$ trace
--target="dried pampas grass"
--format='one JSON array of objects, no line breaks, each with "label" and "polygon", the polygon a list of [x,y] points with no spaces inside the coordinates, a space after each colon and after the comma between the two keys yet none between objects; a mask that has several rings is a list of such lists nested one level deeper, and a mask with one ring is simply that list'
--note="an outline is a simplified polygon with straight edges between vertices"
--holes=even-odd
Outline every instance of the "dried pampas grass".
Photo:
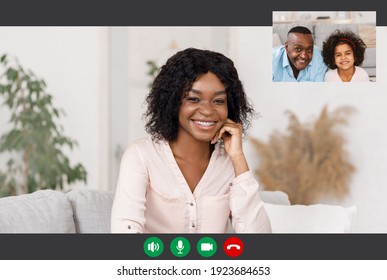
[{"label": "dried pampas grass", "polygon": [[348,125],[348,116],[356,110],[348,106],[343,106],[329,113],[325,105],[318,119],[313,123],[302,124],[294,113],[287,111],[289,122],[286,135],[276,131],[271,134],[268,144],[252,137],[252,142],[260,158],[260,167],[255,171],[266,191],[267,190],[280,190],[287,193],[292,204],[316,204],[322,197],[333,196],[337,198],[343,198],[348,192],[348,186],[351,175],[356,168],[348,161],[344,148],[345,140],[338,129],[338,125]]}]

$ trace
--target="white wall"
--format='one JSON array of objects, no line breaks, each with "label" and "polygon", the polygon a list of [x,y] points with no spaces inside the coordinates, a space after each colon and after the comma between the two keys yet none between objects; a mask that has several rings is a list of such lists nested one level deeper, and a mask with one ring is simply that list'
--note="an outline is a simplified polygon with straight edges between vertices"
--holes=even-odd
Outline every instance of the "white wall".
[{"label": "white wall", "polygon": [[[352,161],[357,169],[350,186],[350,195],[341,203],[345,206],[356,205],[358,209],[356,231],[361,232],[387,232],[387,204],[384,200],[387,196],[387,125],[383,125],[387,115],[387,65],[381,62],[387,61],[387,56],[385,52],[387,41],[387,27],[377,27],[377,83],[348,84],[312,83],[271,83],[271,27],[249,27],[245,28],[234,28],[231,33],[234,45],[231,51],[248,94],[253,99],[256,109],[261,113],[263,117],[255,121],[251,130],[251,136],[267,141],[269,135],[274,129],[284,132],[287,125],[287,119],[283,112],[288,109],[296,113],[302,121],[307,121],[314,117],[317,117],[324,104],[328,104],[330,109],[334,109],[342,105],[349,105],[354,107],[359,111],[349,118],[351,124],[343,130],[348,142],[346,147]],[[247,141],[246,150],[251,169],[255,169],[257,165],[257,160],[255,152]]]},{"label": "white wall", "polygon": [[[60,121],[64,128],[65,135],[75,139],[79,145],[72,151],[67,153],[70,157],[70,162],[74,164],[79,162],[84,165],[88,173],[88,181],[86,185],[91,188],[106,189],[107,167],[105,166],[106,160],[107,134],[106,128],[107,111],[105,107],[108,83],[107,78],[107,29],[98,27],[0,27],[0,38],[1,54],[6,53],[11,56],[15,56],[24,67],[31,70],[38,76],[44,79],[48,85],[47,89],[54,97],[53,104],[64,110],[66,114]],[[6,131],[6,124],[9,116],[2,110],[0,117],[0,136]],[[78,183],[72,186],[82,186],[84,183]],[[0,162],[5,160],[3,155]]]}]

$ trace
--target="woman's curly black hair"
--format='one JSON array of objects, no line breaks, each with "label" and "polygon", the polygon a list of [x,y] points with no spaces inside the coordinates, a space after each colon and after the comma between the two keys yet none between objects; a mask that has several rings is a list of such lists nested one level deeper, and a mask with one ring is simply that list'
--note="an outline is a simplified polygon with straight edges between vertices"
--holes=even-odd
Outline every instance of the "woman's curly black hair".
[{"label": "woman's curly black hair", "polygon": [[351,31],[347,30],[343,31],[337,30],[328,37],[328,38],[323,44],[322,54],[324,62],[331,70],[337,68],[334,57],[334,50],[337,45],[346,44],[350,46],[354,54],[355,64],[356,66],[360,66],[364,59],[364,54],[367,47],[361,38]]},{"label": "woman's curly black hair", "polygon": [[182,51],[178,52],[167,60],[166,64],[162,66],[159,73],[153,82],[152,87],[146,99],[148,107],[144,116],[147,120],[146,127],[146,131],[152,135],[153,139],[164,139],[168,141],[176,140],[179,125],[178,120],[178,116],[180,107],[184,94],[191,88],[193,83],[202,75],[211,72],[215,74],[224,85],[227,94],[228,118],[238,123],[242,124],[244,133],[249,126],[254,113],[254,109],[249,103],[235,67],[233,61],[222,54],[212,51],[189,48]]}]

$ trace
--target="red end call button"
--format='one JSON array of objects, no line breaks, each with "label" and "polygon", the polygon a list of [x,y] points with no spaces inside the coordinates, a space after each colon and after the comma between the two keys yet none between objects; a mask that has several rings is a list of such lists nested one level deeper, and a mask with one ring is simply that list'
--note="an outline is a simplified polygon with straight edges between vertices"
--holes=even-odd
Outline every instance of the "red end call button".
[{"label": "red end call button", "polygon": [[227,255],[231,257],[237,257],[242,254],[242,253],[244,249],[244,245],[242,241],[237,237],[230,237],[224,242],[223,249],[226,254]]}]

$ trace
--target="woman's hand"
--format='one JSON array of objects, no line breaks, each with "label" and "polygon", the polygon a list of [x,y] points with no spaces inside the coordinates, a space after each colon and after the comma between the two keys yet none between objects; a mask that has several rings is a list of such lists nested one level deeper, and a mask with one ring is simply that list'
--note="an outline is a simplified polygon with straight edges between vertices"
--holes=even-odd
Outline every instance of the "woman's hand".
[{"label": "woman's hand", "polygon": [[231,159],[233,163],[235,174],[237,176],[249,170],[243,151],[242,142],[242,125],[235,122],[229,119],[228,118],[226,122],[223,126],[216,134],[212,140],[211,144],[217,143],[218,139],[222,138],[224,143],[224,147],[227,153]]},{"label": "woman's hand", "polygon": [[211,142],[212,144],[216,143],[221,137],[223,140],[225,149],[228,154],[231,158],[233,158],[237,156],[243,155],[242,142],[242,126],[239,124],[229,119],[228,118],[226,122],[223,126],[217,133],[214,137]]}]

